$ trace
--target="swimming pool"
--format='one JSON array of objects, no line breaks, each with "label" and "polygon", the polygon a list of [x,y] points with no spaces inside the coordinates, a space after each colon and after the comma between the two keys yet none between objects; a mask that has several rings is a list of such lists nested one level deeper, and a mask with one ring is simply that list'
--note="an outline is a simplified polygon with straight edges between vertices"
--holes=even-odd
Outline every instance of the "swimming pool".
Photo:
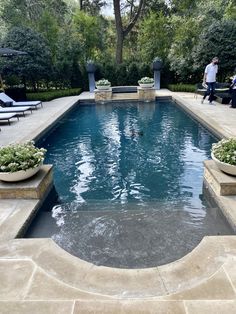
[{"label": "swimming pool", "polygon": [[212,135],[173,103],[169,101],[148,103],[123,102],[101,105],[83,105],[78,107],[67,117],[62,120],[54,132],[45,139],[42,145],[48,149],[46,163],[54,163],[54,180],[56,189],[59,195],[59,202],[50,210],[42,210],[28,232],[27,237],[51,237],[64,249],[81,258],[99,265],[136,268],[160,265],[178,259],[193,249],[201,240],[204,235],[232,234],[232,231],[216,207],[202,191],[203,160],[210,158],[211,144],[217,141]]}]

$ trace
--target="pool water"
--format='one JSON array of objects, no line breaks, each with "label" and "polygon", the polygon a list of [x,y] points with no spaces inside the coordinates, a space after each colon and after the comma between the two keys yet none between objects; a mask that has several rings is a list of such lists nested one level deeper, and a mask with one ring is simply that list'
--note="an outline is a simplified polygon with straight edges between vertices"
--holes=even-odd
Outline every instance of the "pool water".
[{"label": "pool water", "polygon": [[48,150],[46,162],[54,165],[54,180],[59,199],[52,209],[42,210],[28,232],[27,237],[50,237],[67,251],[93,264],[127,268],[151,267],[173,261],[183,256],[193,249],[205,235],[232,234],[232,231],[213,202],[208,198],[208,194],[203,192],[203,160],[210,158],[211,144],[217,141],[210,133],[170,101],[149,103],[124,102],[101,105],[83,105],[75,109],[69,116],[62,120],[54,132],[45,139],[42,144]]}]

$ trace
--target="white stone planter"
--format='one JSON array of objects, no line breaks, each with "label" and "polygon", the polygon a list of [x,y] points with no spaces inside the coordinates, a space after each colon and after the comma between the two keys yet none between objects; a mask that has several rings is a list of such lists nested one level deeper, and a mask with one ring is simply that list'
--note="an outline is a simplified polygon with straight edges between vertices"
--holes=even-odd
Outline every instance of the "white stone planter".
[{"label": "white stone planter", "polygon": [[29,178],[36,174],[39,170],[41,166],[40,164],[38,167],[28,169],[24,171],[24,170],[17,171],[15,172],[0,172],[0,180],[8,182],[15,182],[24,180]]},{"label": "white stone planter", "polygon": [[213,153],[211,153],[211,156],[214,161],[219,169],[224,172],[228,174],[236,176],[236,166],[225,163],[220,161],[215,157]]},{"label": "white stone planter", "polygon": [[101,86],[103,85],[98,86],[96,85],[97,90],[109,90],[111,86],[112,85],[105,85]]},{"label": "white stone planter", "polygon": [[154,83],[149,83],[143,84],[145,83],[139,83],[139,86],[142,88],[152,88],[154,85]]}]

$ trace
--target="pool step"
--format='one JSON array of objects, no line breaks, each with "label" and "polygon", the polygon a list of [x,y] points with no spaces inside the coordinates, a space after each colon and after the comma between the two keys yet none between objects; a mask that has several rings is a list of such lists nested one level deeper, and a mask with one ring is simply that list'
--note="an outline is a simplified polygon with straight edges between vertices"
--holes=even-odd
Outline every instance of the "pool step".
[{"label": "pool step", "polygon": [[112,100],[137,100],[138,98],[138,94],[136,93],[124,93],[114,94],[113,92],[112,96]]}]

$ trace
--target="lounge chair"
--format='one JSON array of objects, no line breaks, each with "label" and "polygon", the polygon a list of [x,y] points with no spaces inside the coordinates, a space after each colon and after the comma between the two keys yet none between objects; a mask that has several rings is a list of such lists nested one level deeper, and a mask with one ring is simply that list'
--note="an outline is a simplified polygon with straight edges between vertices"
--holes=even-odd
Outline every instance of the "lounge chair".
[{"label": "lounge chair", "polygon": [[25,112],[27,111],[31,111],[32,114],[32,108],[30,106],[14,107],[16,108],[12,107],[1,107],[0,105],[0,113],[13,113],[17,115],[22,114],[25,118]]},{"label": "lounge chair", "polygon": [[18,118],[17,114],[13,113],[0,113],[0,121],[8,121],[9,126],[10,124],[10,120],[13,118],[17,118],[19,121],[19,116]]},{"label": "lounge chair", "polygon": [[43,106],[41,101],[25,101],[17,102],[15,101],[3,92],[1,92],[0,95],[0,101],[4,103],[7,106],[17,107],[20,106],[29,106],[35,109],[37,109],[38,106]]},{"label": "lounge chair", "polygon": [[[216,83],[215,92],[216,93],[223,93],[228,91],[229,89],[229,84],[227,83]],[[201,84],[203,83],[200,83],[196,85],[196,89],[194,94],[194,98],[197,98],[198,94],[203,95],[204,95],[204,94],[206,90],[206,88]]]}]

